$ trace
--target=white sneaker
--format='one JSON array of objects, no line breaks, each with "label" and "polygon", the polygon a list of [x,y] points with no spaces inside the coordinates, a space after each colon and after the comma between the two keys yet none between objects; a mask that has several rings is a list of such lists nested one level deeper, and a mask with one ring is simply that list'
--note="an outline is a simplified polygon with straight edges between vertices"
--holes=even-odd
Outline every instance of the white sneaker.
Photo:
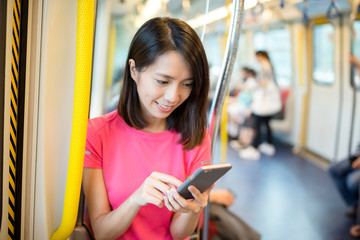
[{"label": "white sneaker", "polygon": [[252,146],[250,146],[244,149],[239,151],[239,156],[244,159],[251,160],[259,160],[260,156],[260,154],[258,150]]},{"label": "white sneaker", "polygon": [[231,148],[235,150],[239,150],[243,148],[243,144],[242,146],[238,140],[231,140],[229,144]]},{"label": "white sneaker", "polygon": [[259,147],[259,151],[264,154],[269,156],[273,156],[275,153],[275,147],[271,144],[265,142],[265,143],[260,144]]}]

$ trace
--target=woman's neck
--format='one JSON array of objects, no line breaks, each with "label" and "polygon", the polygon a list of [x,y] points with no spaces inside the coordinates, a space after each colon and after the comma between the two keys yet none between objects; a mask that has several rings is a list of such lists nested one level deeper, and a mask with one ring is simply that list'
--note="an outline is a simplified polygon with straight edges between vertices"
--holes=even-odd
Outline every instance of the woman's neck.
[{"label": "woman's neck", "polygon": [[142,130],[146,132],[150,132],[155,133],[162,132],[166,130],[167,130],[166,127],[166,121],[148,121],[148,125],[144,128]]}]

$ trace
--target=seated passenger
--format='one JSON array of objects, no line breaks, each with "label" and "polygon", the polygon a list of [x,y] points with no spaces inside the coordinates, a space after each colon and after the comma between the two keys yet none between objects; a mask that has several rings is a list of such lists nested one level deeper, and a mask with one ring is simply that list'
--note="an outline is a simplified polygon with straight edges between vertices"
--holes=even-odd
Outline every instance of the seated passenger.
[{"label": "seated passenger", "polygon": [[207,204],[211,187],[202,193],[192,185],[188,188],[195,199],[185,200],[175,190],[184,180],[201,166],[208,165],[211,158],[211,146],[210,137],[206,130],[206,105],[209,86],[209,73],[208,64],[204,48],[196,32],[181,19],[165,18],[152,18],[142,25],[133,38],[128,54],[118,109],[101,117],[89,120],[86,143],[83,176],[83,187],[92,229],[96,239],[184,239],[194,232],[202,211]]},{"label": "seated passenger", "polygon": [[[360,237],[360,221],[359,223],[360,216],[358,216],[357,223],[357,225],[352,226],[350,230],[350,234],[355,237]],[[357,57],[355,56],[350,56],[349,59],[350,63],[356,68],[357,72],[357,73],[360,79],[360,63]]]},{"label": "seated passenger", "polygon": [[351,209],[345,213],[350,216],[356,216],[359,197],[360,172],[360,148],[357,153],[349,158],[351,159],[345,159],[339,162],[331,164],[328,171],[347,206],[349,206]]},{"label": "seated passenger", "polygon": [[257,87],[256,78],[256,72],[252,69],[243,66],[242,70],[243,82],[236,85],[236,91],[239,93],[235,96],[229,97],[227,110],[228,114],[228,122],[227,129],[229,136],[234,138],[238,137],[239,133],[239,127],[244,123],[246,118],[251,115],[251,111],[250,106],[252,102],[252,98],[253,92]]},{"label": "seated passenger", "polygon": [[[209,226],[208,239],[233,239],[256,240],[261,240],[261,235],[243,220],[238,216],[233,213],[227,208],[231,206],[235,199],[235,197],[232,192],[226,189],[217,189],[212,191],[210,195],[209,220]],[[202,235],[200,239],[203,239]]]}]

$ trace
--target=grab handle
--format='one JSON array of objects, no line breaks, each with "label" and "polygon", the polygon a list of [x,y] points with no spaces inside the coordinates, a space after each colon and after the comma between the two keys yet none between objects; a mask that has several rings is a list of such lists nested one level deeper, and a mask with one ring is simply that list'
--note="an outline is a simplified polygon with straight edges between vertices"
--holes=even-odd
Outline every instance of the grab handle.
[{"label": "grab handle", "polygon": [[89,108],[92,62],[93,41],[94,25],[94,1],[84,0],[78,0],[77,21],[76,59],[75,80],[73,115],[70,149],[69,161],[66,188],[62,220],[60,226],[50,239],[58,240],[67,239],[73,231],[76,223],[81,186],[85,148],[86,137]]}]

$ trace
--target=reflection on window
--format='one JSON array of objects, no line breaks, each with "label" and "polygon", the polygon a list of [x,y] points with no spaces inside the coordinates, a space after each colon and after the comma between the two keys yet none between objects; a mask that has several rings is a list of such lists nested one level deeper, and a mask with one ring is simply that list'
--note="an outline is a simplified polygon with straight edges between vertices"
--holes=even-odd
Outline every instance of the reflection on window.
[{"label": "reflection on window", "polygon": [[279,29],[266,32],[259,32],[255,33],[254,38],[254,46],[255,50],[264,50],[268,51],[272,63],[275,71],[276,79],[278,85],[283,87],[287,87],[291,85],[292,73],[291,48],[291,40],[289,31],[286,29]]},{"label": "reflection on window", "polygon": [[[353,53],[359,60],[360,58],[360,20],[356,20],[358,21],[355,21],[353,26],[354,28],[354,36],[352,44],[353,49]],[[358,89],[360,89],[360,74],[358,71],[358,69],[354,68],[355,72],[354,71],[355,84]]]},{"label": "reflection on window", "polygon": [[313,77],[314,81],[321,84],[333,84],[335,80],[334,67],[334,28],[332,24],[325,24],[321,25],[314,26],[313,33]]}]

